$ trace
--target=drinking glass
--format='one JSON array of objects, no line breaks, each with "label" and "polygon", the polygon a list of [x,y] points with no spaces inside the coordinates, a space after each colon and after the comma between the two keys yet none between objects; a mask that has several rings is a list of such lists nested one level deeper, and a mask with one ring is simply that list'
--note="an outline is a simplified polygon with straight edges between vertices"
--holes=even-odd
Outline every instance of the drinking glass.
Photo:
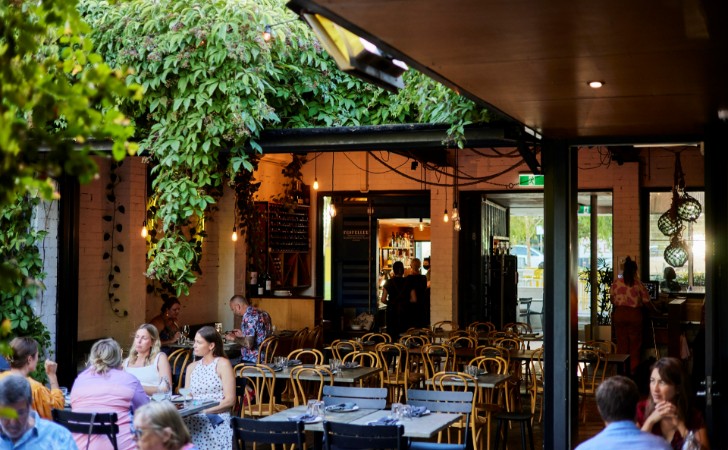
[{"label": "drinking glass", "polygon": [[182,328],[182,334],[184,338],[185,342],[186,341],[189,339],[189,335],[190,329],[189,325],[183,325]]},{"label": "drinking glass", "polygon": [[309,400],[308,399],[306,414],[313,417],[318,417],[320,414],[319,408],[319,404],[318,400],[313,399]]},{"label": "drinking glass", "polygon": [[392,403],[391,406],[391,412],[390,416],[394,419],[399,420],[402,418],[402,410],[403,404],[401,403]]},{"label": "drinking glass", "polygon": [[192,398],[192,392],[190,388],[179,388],[179,393],[183,396],[184,406],[186,409],[188,406],[188,400]]}]

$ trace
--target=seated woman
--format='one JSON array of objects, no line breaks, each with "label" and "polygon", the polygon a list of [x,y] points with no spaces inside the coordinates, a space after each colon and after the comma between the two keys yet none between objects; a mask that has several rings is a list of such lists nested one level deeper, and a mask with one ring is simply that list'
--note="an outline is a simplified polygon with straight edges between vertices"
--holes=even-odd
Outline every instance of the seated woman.
[{"label": "seated woman", "polygon": [[[79,374],[74,383],[70,394],[72,411],[77,412],[117,413],[119,430],[117,441],[119,450],[130,450],[136,448],[131,432],[132,412],[149,402],[149,398],[144,391],[140,382],[136,377],[122,370],[122,350],[115,340],[109,338],[97,341],[92,346],[87,364],[88,368]],[[85,448],[91,450],[104,450],[109,448],[108,436],[99,435],[73,434],[79,448]]]},{"label": "seated woman", "polygon": [[230,426],[230,411],[236,401],[235,384],[235,376],[229,360],[224,356],[222,339],[212,326],[203,326],[195,336],[193,346],[193,353],[195,357],[202,358],[187,367],[185,382],[185,387],[191,389],[191,394],[195,400],[211,400],[220,403],[205,410],[200,414],[187,417],[184,420],[191,434],[193,443],[201,450],[212,449],[229,449],[232,441],[232,430]]},{"label": "seated woman", "polygon": [[650,379],[650,394],[648,398],[640,402],[637,407],[637,421],[642,430],[665,438],[671,445],[673,449],[680,450],[688,433],[692,431],[703,449],[709,449],[707,430],[701,412],[692,407],[692,403],[687,387],[688,378],[681,361],[676,358],[661,358],[652,367]]},{"label": "seated woman", "polygon": [[682,289],[680,285],[676,280],[675,282],[676,276],[675,269],[669,266],[664,268],[663,276],[664,280],[660,284],[660,288],[661,292],[665,292],[669,293],[674,292],[678,292]]},{"label": "seated woman", "polygon": [[10,370],[0,374],[0,379],[9,375],[20,375],[27,378],[30,383],[32,394],[32,407],[42,418],[51,419],[51,408],[64,409],[65,398],[59,387],[56,371],[58,364],[49,360],[45,360],[45,369],[50,383],[51,389],[30,377],[30,373],[35,372],[39,358],[38,343],[31,337],[16,337],[9,343],[12,350],[12,356],[10,360]]},{"label": "seated woman", "polygon": [[171,368],[166,354],[160,351],[160,340],[156,327],[150,324],[142,324],[137,330],[135,334],[134,341],[129,352],[129,357],[123,362],[123,369],[138,378],[142,385],[146,393],[150,396],[157,391],[162,378],[165,378],[169,384],[170,392],[172,379]]},{"label": "seated woman", "polygon": [[169,402],[153,402],[143,406],[135,412],[134,423],[135,436],[139,450],[194,450],[198,449],[191,442],[190,434],[175,406]]},{"label": "seated woman", "polygon": [[181,305],[178,299],[174,298],[169,298],[162,304],[161,313],[153,318],[150,323],[156,327],[158,331],[161,343],[162,351],[169,354],[170,349],[168,346],[178,341],[182,334],[179,326],[176,321],[181,310]]}]

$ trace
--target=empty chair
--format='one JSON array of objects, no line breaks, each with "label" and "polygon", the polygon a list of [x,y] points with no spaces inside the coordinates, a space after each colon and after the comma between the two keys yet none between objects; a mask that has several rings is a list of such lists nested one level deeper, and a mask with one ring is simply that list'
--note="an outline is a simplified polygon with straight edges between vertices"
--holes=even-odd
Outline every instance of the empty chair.
[{"label": "empty chair", "polygon": [[52,409],[52,415],[53,421],[66,428],[73,433],[88,435],[87,447],[91,442],[93,435],[105,435],[109,440],[113,449],[117,450],[117,435],[119,430],[116,413],[87,413],[73,412],[66,410]]},{"label": "empty chair", "polygon": [[[268,366],[263,364],[253,365],[237,364],[234,369],[236,376],[236,386],[243,383],[240,379],[246,380],[245,384],[253,390],[254,395],[246,401],[242,398],[237,398],[241,406],[240,413],[241,418],[247,416],[257,418],[268,416],[280,411],[286,409],[286,406],[275,403],[275,395],[274,393],[276,381],[275,372]],[[240,397],[240,392],[236,394]]]},{"label": "empty chair", "polygon": [[[439,372],[434,375],[432,379],[432,384],[435,391],[452,393],[459,392],[473,392],[473,402],[477,404],[479,401],[479,391],[477,379],[470,375],[460,372]],[[468,421],[454,424],[453,427],[463,429],[467,432],[467,428],[471,428],[473,438],[474,448],[481,448],[476,444],[480,438],[480,430],[485,423],[476,421],[471,414]],[[464,438],[458,442],[466,442],[468,441]]]},{"label": "empty chair", "polygon": [[399,342],[409,348],[416,347],[420,347],[426,344],[431,343],[431,340],[425,335],[403,335],[399,340]]},{"label": "empty chair", "polygon": [[356,351],[362,351],[362,345],[356,341],[346,340],[341,340],[337,339],[332,342],[330,346],[334,357],[337,359],[342,360],[346,354]]},{"label": "empty chair", "polygon": [[529,392],[531,399],[531,414],[535,415],[536,406],[539,405],[539,414],[538,421],[541,422],[543,415],[543,398],[545,382],[544,375],[544,360],[543,347],[542,347],[533,352],[530,362],[530,377]]},{"label": "empty chair", "polygon": [[594,397],[598,387],[604,379],[606,371],[606,356],[601,350],[594,348],[581,348],[578,353],[579,362],[577,365],[577,373],[579,384],[578,391],[581,398],[580,409],[582,416],[582,420],[586,422],[586,412],[585,405],[587,397]]},{"label": "empty chair", "polygon": [[[381,369],[382,365],[376,352],[357,351],[359,352],[352,352],[345,355],[342,361],[345,363],[357,363],[363,367],[376,367]],[[359,387],[378,387],[380,388],[384,386],[383,379],[383,375],[382,371],[380,371],[360,379],[358,382]]]},{"label": "empty chair", "polygon": [[274,335],[266,337],[260,345],[258,354],[257,359],[257,364],[264,363],[272,363],[278,344],[278,337]]},{"label": "empty chair", "polygon": [[284,422],[274,421],[260,421],[252,419],[232,417],[231,420],[231,426],[233,430],[232,447],[235,450],[244,450],[249,447],[248,444],[295,445],[296,450],[300,450],[304,448],[305,438],[304,427],[304,423],[300,421],[295,422],[289,421]]},{"label": "empty chair", "polygon": [[[462,414],[463,418],[460,422],[459,428],[465,429],[464,437],[458,444],[448,444],[412,441],[410,444],[410,450],[464,450],[467,445],[469,433],[469,427],[467,425],[471,423],[471,416],[473,405],[474,394],[472,391],[458,392],[449,392],[418,390],[408,390],[408,404],[418,407],[424,407],[434,413],[447,413]],[[437,441],[441,441],[440,437]]]},{"label": "empty chair", "polygon": [[323,347],[323,327],[320,325],[318,325],[313,328],[309,330],[304,340],[302,347],[308,347],[318,349]]},{"label": "empty chair", "polygon": [[292,348],[296,349],[300,349],[306,347],[305,343],[309,332],[308,326],[296,331],[292,338]]},{"label": "empty chair", "polygon": [[425,379],[431,379],[435,373],[443,371],[454,371],[456,367],[456,358],[455,351],[450,345],[444,344],[429,344],[422,347],[421,352],[424,361],[425,375]]},{"label": "empty chair", "polygon": [[389,396],[389,403],[393,403],[402,401],[406,402],[406,391],[410,386],[409,359],[409,354],[407,349],[404,345],[397,343],[389,344],[377,344],[376,351],[383,369],[384,385],[388,388]]},{"label": "empty chair", "polygon": [[[532,298],[530,297],[526,297],[522,298],[519,298],[518,301],[519,321],[527,322],[530,327],[530,314],[531,310]],[[526,320],[519,320],[524,319]]]},{"label": "empty chair", "polygon": [[191,350],[184,348],[173,351],[168,358],[172,373],[172,389],[177,393],[182,385],[184,378],[184,372],[191,359]]},{"label": "empty chair", "polygon": [[324,385],[323,390],[323,400],[326,406],[335,405],[345,403],[355,403],[359,408],[366,409],[383,409],[386,407],[387,393],[387,389],[383,388],[362,388]]},{"label": "empty chair", "polygon": [[287,358],[290,360],[300,360],[304,364],[309,364],[320,365],[324,363],[324,355],[320,350],[311,348],[303,348],[301,349],[297,349],[290,352]]},{"label": "empty chair", "polygon": [[383,426],[354,425],[327,421],[324,421],[323,425],[324,429],[324,444],[326,450],[341,449],[387,449],[406,450],[408,446],[407,440],[404,436],[404,429],[403,425]]},{"label": "empty chair", "polygon": [[362,341],[365,342],[369,341],[370,342],[380,343],[391,342],[393,338],[389,334],[385,333],[380,333],[373,332],[362,335]]},{"label": "empty chair", "polygon": [[[322,367],[320,368],[298,366],[292,369],[291,368],[290,383],[293,389],[295,406],[306,405],[309,399],[321,400],[323,387],[326,384],[333,386],[334,375],[327,369]],[[328,382],[326,379],[328,376]]]}]

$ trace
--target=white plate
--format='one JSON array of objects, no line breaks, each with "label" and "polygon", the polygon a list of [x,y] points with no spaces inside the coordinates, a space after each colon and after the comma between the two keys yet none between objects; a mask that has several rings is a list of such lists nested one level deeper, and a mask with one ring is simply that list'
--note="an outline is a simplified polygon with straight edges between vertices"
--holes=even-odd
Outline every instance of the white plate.
[{"label": "white plate", "polygon": [[290,296],[292,295],[291,291],[283,291],[277,290],[273,292],[273,295],[279,297],[285,297]]},{"label": "white plate", "polygon": [[329,409],[333,407],[330,407],[332,406],[326,407],[326,412],[336,413],[340,413],[351,412],[356,411],[360,409],[358,405],[355,405],[354,407],[347,409],[335,409],[337,408]]},{"label": "white plate", "polygon": [[303,423],[307,424],[311,424],[318,423],[323,421],[323,417],[321,416],[317,416],[316,418],[309,420],[304,420]]},{"label": "white plate", "polygon": [[[174,403],[184,402],[184,396],[183,396],[180,394],[175,394],[170,397],[170,401]],[[191,400],[191,396],[189,399]]]}]

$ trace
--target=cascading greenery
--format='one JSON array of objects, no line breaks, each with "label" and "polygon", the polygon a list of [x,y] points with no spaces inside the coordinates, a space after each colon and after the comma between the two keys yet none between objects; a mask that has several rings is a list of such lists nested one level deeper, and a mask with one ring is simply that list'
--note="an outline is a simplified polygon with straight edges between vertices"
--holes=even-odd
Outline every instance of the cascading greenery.
[{"label": "cascading greenery", "polygon": [[109,139],[113,146],[113,156],[118,159],[137,152],[137,145],[128,141],[135,131],[118,107],[120,99],[139,99],[142,87],[126,83],[126,72],[124,68],[111,69],[98,53],[93,52],[91,40],[86,36],[90,29],[82,21],[76,8],[77,0],[57,0],[50,2],[0,1],[0,317],[5,318],[0,335],[0,352],[8,350],[2,340],[12,327],[11,335],[28,335],[34,337],[45,352],[50,337],[29,304],[41,287],[44,274],[37,244],[44,233],[32,229],[29,222],[32,208],[38,201],[37,197],[48,199],[59,197],[52,179],[65,176],[85,182],[90,181],[99,170],[90,155],[91,147],[88,143],[96,139]]},{"label": "cascading greenery", "polygon": [[255,156],[262,150],[256,141],[262,129],[322,126],[348,126],[419,122],[450,124],[452,137],[460,146],[465,124],[488,121],[488,112],[423,75],[410,71],[405,76],[406,89],[395,95],[339,71],[330,57],[323,51],[307,25],[299,20],[273,27],[274,39],[267,43],[261,38],[264,25],[284,22],[294,17],[281,0],[214,0],[210,1],[136,0],[111,5],[104,0],[82,0],[80,10],[92,27],[97,50],[113,65],[128,66],[135,70],[127,79],[144,87],[144,99],[138,104],[126,105],[143,137],[141,148],[150,153],[155,178],[153,184],[157,197],[156,218],[164,234],[150,251],[148,276],[173,285],[178,295],[185,294],[196,278],[191,266],[197,255],[183,233],[193,217],[203,217],[215,200],[211,193],[225,181],[235,186],[237,173],[254,170]]}]

